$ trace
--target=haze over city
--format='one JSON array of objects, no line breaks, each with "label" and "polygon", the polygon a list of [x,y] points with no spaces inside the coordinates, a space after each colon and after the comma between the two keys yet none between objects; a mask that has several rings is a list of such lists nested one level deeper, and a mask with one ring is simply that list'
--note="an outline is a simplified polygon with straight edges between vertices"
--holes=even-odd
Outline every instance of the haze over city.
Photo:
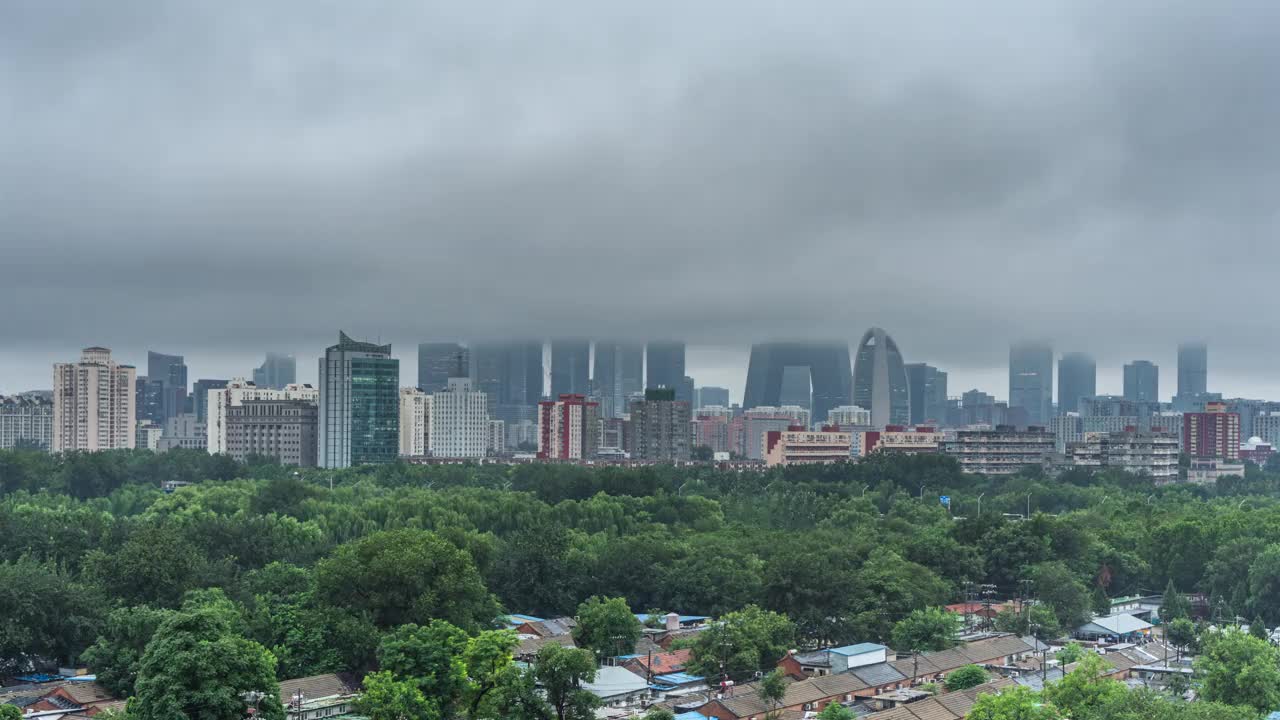
[{"label": "haze over city", "polygon": [[909,360],[947,369],[953,393],[975,386],[1004,397],[1008,342],[1033,336],[1098,358],[1100,392],[1119,392],[1121,364],[1141,357],[1161,365],[1169,393],[1177,342],[1208,340],[1212,386],[1227,396],[1280,397],[1270,358],[1280,349],[1264,319],[1272,301],[1270,268],[1280,259],[1273,202],[1280,118],[1274,3],[1176,5],[1161,2],[815,3],[798,12],[770,3],[649,3],[629,9],[595,4],[426,5],[112,3],[65,6],[13,1],[0,7],[0,106],[9,107],[0,144],[0,249],[3,253],[0,393],[49,387],[51,366],[94,344],[109,346],[123,362],[143,363],[146,349],[184,354],[195,378],[246,375],[268,349],[294,353],[305,381],[337,329],[389,343],[408,366],[418,341],[518,335],[685,339],[691,376],[741,397],[749,343],[777,338],[856,340],[871,325],[889,329]]}]

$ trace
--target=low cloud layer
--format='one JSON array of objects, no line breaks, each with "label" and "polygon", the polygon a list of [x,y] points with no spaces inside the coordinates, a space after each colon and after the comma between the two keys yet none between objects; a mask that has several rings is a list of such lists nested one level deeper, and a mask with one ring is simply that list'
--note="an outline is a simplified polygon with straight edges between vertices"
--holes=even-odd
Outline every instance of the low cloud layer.
[{"label": "low cloud layer", "polygon": [[57,3],[21,0],[0,5],[0,306],[0,390],[47,385],[48,363],[93,342],[139,356],[147,347],[209,357],[210,376],[270,348],[298,351],[305,369],[339,329],[391,341],[404,351],[421,339],[519,334],[684,338],[707,347],[704,377],[734,383],[754,339],[856,338],[871,324],[889,328],[910,357],[953,370],[953,385],[999,384],[1010,339],[1051,337],[1060,350],[1089,350],[1109,369],[1138,356],[1160,361],[1171,394],[1173,345],[1189,337],[1211,342],[1214,388],[1241,395],[1269,393],[1277,340],[1268,323],[1280,250],[1273,189],[1280,178],[1279,6],[1273,3],[1062,2],[706,3],[494,3]]}]

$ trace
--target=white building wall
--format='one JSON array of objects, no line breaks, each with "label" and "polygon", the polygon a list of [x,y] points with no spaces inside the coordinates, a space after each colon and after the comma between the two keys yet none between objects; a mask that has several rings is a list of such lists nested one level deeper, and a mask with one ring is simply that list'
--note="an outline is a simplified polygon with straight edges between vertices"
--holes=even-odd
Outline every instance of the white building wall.
[{"label": "white building wall", "polygon": [[259,387],[244,378],[235,378],[228,383],[226,388],[209,389],[207,426],[206,431],[208,435],[207,450],[210,454],[227,453],[227,407],[238,406],[249,400],[302,400],[316,403],[319,399],[319,390],[308,384],[289,384],[282,390]]},{"label": "white building wall", "polygon": [[470,379],[465,378],[449,378],[447,389],[432,395],[429,452],[436,457],[462,458],[486,456],[490,432],[486,393],[473,390]]}]

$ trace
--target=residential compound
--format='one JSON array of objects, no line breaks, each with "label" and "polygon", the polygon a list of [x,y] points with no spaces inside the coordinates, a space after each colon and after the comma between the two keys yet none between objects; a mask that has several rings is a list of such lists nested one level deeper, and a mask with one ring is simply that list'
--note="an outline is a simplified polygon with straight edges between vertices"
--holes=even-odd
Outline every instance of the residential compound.
[{"label": "residential compound", "polygon": [[0,449],[9,449],[19,447],[48,450],[52,447],[53,425],[53,400],[44,394],[34,393],[25,393],[20,395],[10,396],[0,396]]},{"label": "residential compound", "polygon": [[600,405],[581,394],[561,394],[558,400],[540,402],[538,423],[539,431],[538,458],[545,459],[577,460],[594,457],[599,444],[600,434]]}]

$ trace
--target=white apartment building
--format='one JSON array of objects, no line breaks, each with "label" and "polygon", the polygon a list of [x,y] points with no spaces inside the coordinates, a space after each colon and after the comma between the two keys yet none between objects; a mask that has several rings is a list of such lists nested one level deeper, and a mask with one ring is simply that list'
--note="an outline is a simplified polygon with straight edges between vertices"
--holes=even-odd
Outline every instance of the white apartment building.
[{"label": "white apartment building", "polygon": [[474,390],[469,378],[449,378],[445,389],[432,395],[429,435],[429,452],[435,457],[458,458],[485,457],[489,443],[490,432],[486,393]]},{"label": "white apartment building", "polygon": [[53,424],[53,403],[51,399],[35,394],[25,394],[13,396],[0,396],[0,449],[10,449],[22,444],[49,450],[52,444]]},{"label": "white apartment building", "polygon": [[399,400],[399,452],[400,456],[420,457],[428,454],[432,396],[416,388],[408,387],[400,389]]},{"label": "white apartment building", "polygon": [[863,426],[869,427],[871,423],[871,411],[854,405],[846,405],[833,408],[828,412],[827,425],[837,425],[842,427]]},{"label": "white apartment building", "polygon": [[55,452],[82,450],[89,451],[116,449],[131,449],[135,447],[135,391],[136,371],[134,367],[115,363],[108,348],[90,347],[84,349],[79,363],[55,363],[53,371],[53,428],[51,449]]},{"label": "white apartment building", "polygon": [[227,407],[240,406],[248,400],[300,400],[316,403],[319,398],[319,390],[309,384],[288,384],[282,391],[258,386],[245,378],[235,378],[224,388],[209,389],[207,428],[207,450],[210,454],[227,453]]}]

